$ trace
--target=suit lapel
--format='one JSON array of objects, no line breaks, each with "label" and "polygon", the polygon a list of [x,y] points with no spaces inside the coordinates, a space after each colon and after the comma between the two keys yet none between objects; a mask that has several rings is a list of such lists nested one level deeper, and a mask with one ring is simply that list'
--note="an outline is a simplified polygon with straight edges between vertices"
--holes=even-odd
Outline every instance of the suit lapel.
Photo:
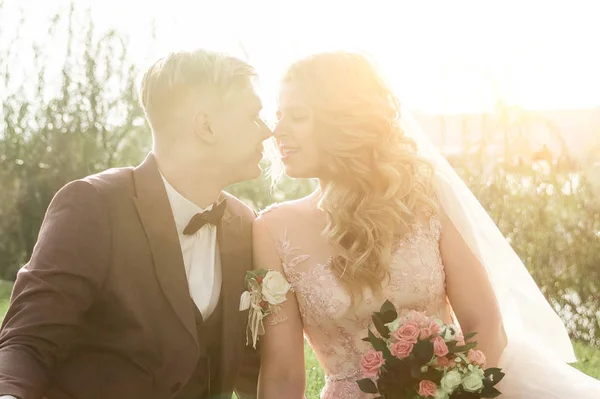
[{"label": "suit lapel", "polygon": [[181,248],[171,208],[154,156],[150,154],[142,164],[133,170],[137,195],[134,200],[153,255],[155,271],[164,294],[182,323],[197,343],[197,333],[195,321],[193,303],[190,297]]}]

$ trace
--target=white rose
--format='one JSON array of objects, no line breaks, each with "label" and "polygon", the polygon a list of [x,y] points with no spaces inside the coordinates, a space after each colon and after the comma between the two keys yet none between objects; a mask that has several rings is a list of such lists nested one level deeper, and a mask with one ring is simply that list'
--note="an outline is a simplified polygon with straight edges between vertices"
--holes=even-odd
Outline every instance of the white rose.
[{"label": "white rose", "polygon": [[443,388],[441,389],[437,389],[437,390],[434,396],[434,399],[448,399],[449,397],[449,393],[445,390]]},{"label": "white rose", "polygon": [[445,341],[449,341],[454,339],[459,330],[458,329],[455,324],[448,324],[445,330],[444,335],[443,337]]},{"label": "white rose", "polygon": [[453,392],[455,388],[459,386],[461,383],[462,378],[460,373],[456,370],[451,370],[445,374],[442,378],[440,382],[442,389],[448,392]]},{"label": "white rose", "polygon": [[265,276],[262,282],[262,293],[263,299],[272,305],[278,305],[282,303],[286,300],[286,294],[290,289],[290,285],[285,278],[280,272],[274,271],[269,271]]},{"label": "white rose", "polygon": [[468,392],[476,392],[483,388],[483,382],[484,374],[482,370],[475,369],[470,373],[463,379],[462,384],[463,388]]},{"label": "white rose", "polygon": [[391,332],[393,332],[397,330],[400,326],[402,322],[401,318],[397,318],[397,319],[391,322],[386,324],[386,325]]}]

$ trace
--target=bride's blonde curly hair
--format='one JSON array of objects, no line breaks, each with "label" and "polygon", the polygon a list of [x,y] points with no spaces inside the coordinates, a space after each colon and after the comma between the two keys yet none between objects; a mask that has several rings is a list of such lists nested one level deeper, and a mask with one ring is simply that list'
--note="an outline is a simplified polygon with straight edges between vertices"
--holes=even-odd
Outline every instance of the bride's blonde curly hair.
[{"label": "bride's blonde curly hair", "polygon": [[331,266],[343,287],[351,294],[353,301],[362,299],[365,287],[380,294],[382,281],[388,276],[395,244],[401,235],[410,233],[420,214],[435,211],[435,203],[432,199],[432,165],[418,155],[415,142],[404,134],[400,126],[400,104],[373,63],[359,53],[335,52],[314,55],[294,63],[285,74],[284,83],[293,82],[307,94],[314,112],[315,129],[324,157],[322,161],[325,185],[321,189],[319,206],[327,215],[327,224],[323,232],[324,237],[333,244],[337,252]]}]

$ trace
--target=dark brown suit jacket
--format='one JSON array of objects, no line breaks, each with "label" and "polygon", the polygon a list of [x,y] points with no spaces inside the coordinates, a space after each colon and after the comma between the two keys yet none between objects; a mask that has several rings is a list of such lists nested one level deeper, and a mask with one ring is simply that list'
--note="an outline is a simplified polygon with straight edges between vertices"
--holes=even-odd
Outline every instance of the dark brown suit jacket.
[{"label": "dark brown suit jacket", "polygon": [[[165,399],[174,397],[196,368],[198,357],[198,346],[193,304],[189,294],[180,246],[170,206],[154,157],[151,153],[139,167],[109,170],[68,184],[57,193],[49,207],[30,261],[18,274],[10,304],[0,335],[0,394],[10,394],[23,399],[137,399]],[[235,387],[238,395],[255,397],[258,372],[258,355],[245,346],[246,312],[239,312],[239,300],[244,288],[244,274],[251,266],[251,227],[254,217],[253,211],[234,197],[223,193],[228,202],[219,233],[223,282],[223,347],[219,389],[230,396]]]}]

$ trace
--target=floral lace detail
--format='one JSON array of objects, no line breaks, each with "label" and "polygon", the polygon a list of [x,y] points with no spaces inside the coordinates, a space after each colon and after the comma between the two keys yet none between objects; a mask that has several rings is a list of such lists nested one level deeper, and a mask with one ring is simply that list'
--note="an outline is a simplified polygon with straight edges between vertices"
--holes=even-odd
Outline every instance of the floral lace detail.
[{"label": "floral lace detail", "polygon": [[[384,284],[383,297],[375,297],[372,293],[366,292],[363,301],[350,312],[350,298],[331,270],[331,258],[324,262],[315,262],[310,254],[302,253],[301,248],[293,247],[286,231],[277,243],[277,250],[281,259],[284,273],[295,291],[306,337],[325,371],[327,383],[321,397],[326,398],[365,399],[373,396],[362,393],[355,381],[363,377],[360,369],[360,360],[369,347],[364,340],[372,312],[379,309],[382,302],[387,298],[395,304],[399,313],[415,310],[424,311],[442,318],[449,317],[445,288],[445,274],[439,248],[439,241],[441,234],[441,223],[434,214],[427,223],[418,222],[413,225],[412,232],[399,240],[395,247],[389,280]],[[278,319],[272,323],[282,322]]]},{"label": "floral lace detail", "polygon": [[[409,305],[409,310],[425,311],[433,305],[442,306],[445,302],[445,273],[443,267],[431,268],[422,267],[425,265],[442,265],[441,255],[439,251],[439,242],[442,226],[438,218],[430,217],[428,230],[421,222],[413,224],[411,233],[399,242],[396,253],[401,252],[406,267],[392,269],[388,289],[395,292],[407,292],[421,299]],[[424,251],[423,244],[427,244],[436,250]],[[436,284],[443,280],[443,285]]]}]

